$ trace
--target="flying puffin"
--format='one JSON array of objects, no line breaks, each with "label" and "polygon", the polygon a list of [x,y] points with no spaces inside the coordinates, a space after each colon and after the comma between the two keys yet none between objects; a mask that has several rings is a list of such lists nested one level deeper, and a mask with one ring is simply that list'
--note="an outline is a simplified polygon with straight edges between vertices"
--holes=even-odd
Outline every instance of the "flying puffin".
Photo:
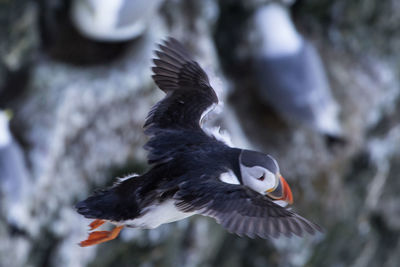
[{"label": "flying puffin", "polygon": [[92,231],[86,241],[81,241],[80,246],[88,246],[115,239],[124,226],[145,229],[151,229],[163,224],[183,219],[196,214],[212,217],[227,230],[242,236],[267,238],[282,235],[289,237],[293,235],[301,236],[305,231],[313,235],[320,227],[279,204],[292,204],[293,199],[290,187],[281,175],[277,161],[271,156],[260,152],[231,147],[222,142],[218,136],[210,136],[202,128],[205,116],[218,102],[217,96],[209,82],[208,76],[182,45],[176,39],[168,38],[155,52],[158,58],[154,59],[153,78],[158,87],[166,93],[165,97],[152,108],[144,124],[145,134],[150,136],[145,148],[148,152],[148,163],[153,165],[149,171],[141,175],[128,176],[120,180],[110,188],[99,192],[76,204],[77,213],[94,220],[89,226],[91,231],[106,222],[110,222],[116,226],[112,231]]},{"label": "flying puffin", "polygon": [[285,7],[277,3],[270,3],[256,10],[253,19],[253,25],[259,39],[254,48],[254,70],[259,83],[259,96],[279,113],[283,118],[289,121],[296,121],[308,126],[328,137],[339,138],[343,135],[339,119],[339,107],[332,95],[321,58],[312,43],[304,38],[296,29]]}]

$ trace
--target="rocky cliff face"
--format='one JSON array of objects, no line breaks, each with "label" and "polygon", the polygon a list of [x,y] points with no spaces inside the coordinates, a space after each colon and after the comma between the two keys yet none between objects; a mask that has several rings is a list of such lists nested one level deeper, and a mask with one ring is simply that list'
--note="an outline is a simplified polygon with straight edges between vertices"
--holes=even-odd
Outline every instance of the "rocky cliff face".
[{"label": "rocky cliff face", "polygon": [[[251,37],[248,21],[253,11],[267,1],[165,1],[143,35],[128,42],[113,44],[90,41],[79,35],[68,22],[68,2],[41,0],[37,6],[27,0],[19,4],[2,3],[0,17],[8,21],[7,28],[2,23],[0,47],[10,47],[0,51],[0,81],[1,107],[11,108],[15,114],[10,128],[24,149],[32,186],[24,207],[27,214],[14,225],[0,220],[0,266],[290,266],[398,266],[400,261],[399,235],[400,231],[399,189],[400,151],[400,97],[397,49],[400,39],[398,34],[400,7],[396,1],[300,0],[291,7],[298,29],[317,46],[326,67],[333,94],[340,106],[345,141],[332,144],[319,134],[301,125],[287,123],[255,96],[255,84],[249,67],[248,44]],[[142,147],[146,139],[142,131],[142,125],[148,111],[163,95],[153,84],[150,71],[152,51],[158,42],[170,34],[185,43],[204,67],[224,82],[215,82],[225,90],[225,106],[230,115],[219,119],[237,141],[274,155],[280,162],[281,170],[293,189],[296,211],[323,226],[326,233],[315,237],[269,240],[241,238],[228,233],[211,219],[196,217],[150,230],[127,229],[122,232],[120,239],[91,248],[81,248],[76,244],[86,236],[88,221],[74,212],[73,205],[96,189],[112,184],[116,177],[146,170],[146,155]],[[24,51],[24,57],[15,51]]]}]

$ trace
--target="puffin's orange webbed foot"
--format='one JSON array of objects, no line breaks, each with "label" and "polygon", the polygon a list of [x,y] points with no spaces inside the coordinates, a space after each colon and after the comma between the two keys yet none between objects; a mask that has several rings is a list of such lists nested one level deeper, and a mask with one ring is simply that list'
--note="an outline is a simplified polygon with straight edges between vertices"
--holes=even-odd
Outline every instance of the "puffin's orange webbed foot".
[{"label": "puffin's orange webbed foot", "polygon": [[97,219],[95,220],[89,224],[90,230],[91,231],[99,227],[105,223],[106,222],[105,220]]},{"label": "puffin's orange webbed foot", "polygon": [[114,230],[108,231],[95,231],[90,233],[87,239],[79,243],[80,246],[83,247],[95,245],[115,239],[117,237],[124,226],[122,225],[123,226],[118,226],[113,229]]}]

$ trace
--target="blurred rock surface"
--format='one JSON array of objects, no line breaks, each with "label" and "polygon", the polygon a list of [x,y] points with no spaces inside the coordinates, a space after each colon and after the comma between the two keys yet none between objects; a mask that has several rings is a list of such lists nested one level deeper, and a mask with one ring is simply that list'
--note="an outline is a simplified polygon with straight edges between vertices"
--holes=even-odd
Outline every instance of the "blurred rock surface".
[{"label": "blurred rock surface", "polygon": [[36,56],[38,45],[37,16],[37,9],[34,1],[28,0],[17,0],[13,1],[0,1],[0,91],[0,108],[5,108],[9,107],[9,102],[21,95],[29,79],[31,66]]},{"label": "blurred rock surface", "polygon": [[[400,39],[396,30],[400,25],[400,5],[395,1],[299,0],[292,9],[298,27],[318,48],[324,61],[334,95],[342,109],[342,122],[347,141],[343,146],[328,147],[322,137],[305,128],[288,125],[255,97],[246,51],[247,19],[254,9],[268,1],[224,1],[168,0],[162,5],[151,26],[143,36],[115,48],[115,53],[107,54],[109,46],[80,39],[88,51],[97,51],[87,57],[89,63],[68,61],[80,51],[56,29],[50,33],[60,34],[56,42],[47,42],[45,36],[49,29],[41,25],[42,48],[33,68],[30,82],[23,88],[27,91],[9,103],[15,114],[12,126],[23,146],[34,185],[28,209],[30,218],[21,229],[14,229],[0,220],[0,266],[263,266],[398,266],[400,259],[400,228],[399,203],[400,137],[399,58],[396,52]],[[151,81],[150,60],[155,44],[170,34],[182,40],[207,68],[214,67],[230,93],[224,104],[233,109],[249,141],[256,148],[274,155],[279,160],[282,171],[293,189],[296,211],[323,226],[327,232],[317,238],[266,240],[241,238],[227,233],[211,219],[195,218],[163,226],[154,230],[125,229],[120,239],[95,247],[83,249],[76,244],[86,236],[88,220],[81,218],[73,209],[74,203],[99,188],[112,184],[114,177],[133,172],[142,172],[146,167],[143,145],[146,140],[141,128],[149,108],[163,96]],[[33,14],[34,20],[44,21],[44,10],[59,19],[64,18],[53,13],[50,2],[68,6],[62,1],[43,1],[39,3],[48,8]],[[97,61],[90,59],[104,52],[106,60]],[[64,50],[66,56],[51,52]],[[1,20],[9,13],[1,12]],[[2,51],[2,58],[10,53]],[[12,4],[2,10],[11,10]]]}]

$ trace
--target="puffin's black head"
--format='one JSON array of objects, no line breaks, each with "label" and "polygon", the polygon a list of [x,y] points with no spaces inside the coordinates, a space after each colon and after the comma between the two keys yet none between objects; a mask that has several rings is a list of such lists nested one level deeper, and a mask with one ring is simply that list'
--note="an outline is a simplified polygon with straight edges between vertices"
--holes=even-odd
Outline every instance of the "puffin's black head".
[{"label": "puffin's black head", "polygon": [[285,179],[281,176],[278,163],[272,156],[259,152],[247,150],[242,150],[239,157],[239,161],[243,184],[260,193],[265,194],[275,200],[282,200],[292,205],[293,199],[291,190]]}]

